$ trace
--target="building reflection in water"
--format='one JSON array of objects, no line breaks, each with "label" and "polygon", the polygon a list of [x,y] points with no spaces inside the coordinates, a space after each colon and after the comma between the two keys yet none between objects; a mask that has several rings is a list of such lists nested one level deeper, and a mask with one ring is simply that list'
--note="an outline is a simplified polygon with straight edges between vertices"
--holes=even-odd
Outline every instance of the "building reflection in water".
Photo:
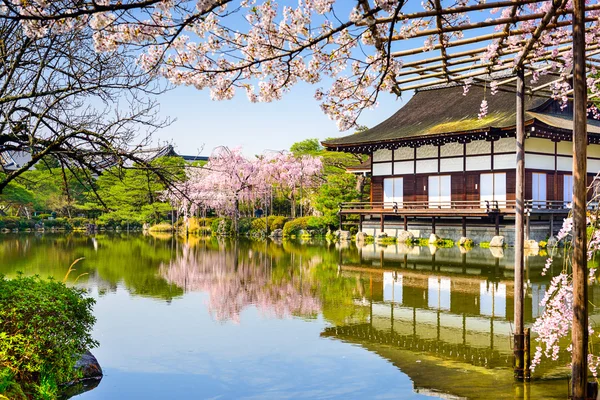
[{"label": "building reflection in water", "polygon": [[[479,248],[466,252],[457,248],[445,249],[371,245],[361,248],[350,246],[327,247],[293,246],[289,244],[247,244],[242,246],[236,243],[213,248],[184,244],[175,259],[161,265],[160,274],[167,282],[180,286],[186,291],[203,291],[209,294],[209,308],[215,319],[239,321],[241,312],[248,307],[253,306],[270,315],[280,318],[290,316],[313,317],[319,312],[329,324],[320,335],[327,337],[358,345],[387,359],[412,378],[418,390],[446,393],[444,397],[485,398],[485,392],[496,386],[507,394],[513,395],[511,322],[513,314],[513,255],[511,249],[493,252]],[[526,276],[527,288],[524,319],[530,324],[543,311],[538,304],[544,293],[549,277],[543,277],[540,273],[545,261],[544,257],[529,257]],[[557,364],[547,364],[536,372],[542,374],[555,370]],[[558,361],[566,366],[566,358]]]}]

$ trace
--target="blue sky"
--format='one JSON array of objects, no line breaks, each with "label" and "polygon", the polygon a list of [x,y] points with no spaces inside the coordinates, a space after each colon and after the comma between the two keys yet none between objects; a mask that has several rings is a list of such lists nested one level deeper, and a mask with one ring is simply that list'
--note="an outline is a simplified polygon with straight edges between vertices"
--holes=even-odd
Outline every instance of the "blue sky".
[{"label": "blue sky", "polygon": [[[309,138],[322,139],[350,134],[354,131],[340,132],[335,124],[320,110],[319,103],[312,97],[316,87],[306,84],[295,87],[282,100],[271,103],[250,103],[242,91],[231,101],[212,101],[208,91],[200,91],[191,87],[177,87],[159,97],[161,116],[176,119],[173,123],[156,134],[154,140],[173,142],[180,154],[207,155],[216,147],[225,145],[231,147],[241,146],[246,155],[259,154],[266,150],[288,150],[291,144]],[[365,110],[358,123],[372,127],[389,117],[407,101],[412,93],[406,93],[400,100],[394,95],[381,93],[378,107],[373,110]]]}]

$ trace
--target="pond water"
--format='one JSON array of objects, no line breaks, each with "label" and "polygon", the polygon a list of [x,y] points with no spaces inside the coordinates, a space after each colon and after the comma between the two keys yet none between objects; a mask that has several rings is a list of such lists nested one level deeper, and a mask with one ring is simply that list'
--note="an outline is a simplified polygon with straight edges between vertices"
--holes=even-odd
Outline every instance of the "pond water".
[{"label": "pond water", "polygon": [[[61,280],[73,260],[84,257],[69,278],[71,284],[86,288],[96,300],[94,336],[101,344],[94,352],[106,374],[98,387],[75,398],[88,399],[307,398],[355,398],[540,399],[567,398],[567,384],[564,366],[548,364],[536,371],[537,380],[529,384],[514,384],[512,376],[511,322],[513,313],[513,251],[476,248],[464,254],[457,248],[445,249],[369,245],[359,248],[352,244],[232,241],[209,238],[180,239],[137,235],[0,235],[0,273],[12,277],[20,271],[27,275],[53,276]],[[528,324],[542,312],[538,305],[550,278],[540,275],[546,257],[531,254],[527,260],[525,317]],[[592,302],[597,289],[589,289]]]}]

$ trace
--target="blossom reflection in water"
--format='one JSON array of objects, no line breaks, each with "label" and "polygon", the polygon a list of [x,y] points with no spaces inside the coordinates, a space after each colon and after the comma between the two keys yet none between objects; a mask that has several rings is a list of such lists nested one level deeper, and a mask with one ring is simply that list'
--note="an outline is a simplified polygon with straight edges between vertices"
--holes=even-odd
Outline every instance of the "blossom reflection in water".
[{"label": "blossom reflection in water", "polygon": [[167,264],[162,262],[159,274],[168,282],[176,285],[187,291],[201,291],[209,294],[208,307],[211,314],[217,321],[232,321],[239,324],[241,312],[247,307],[255,306],[266,316],[273,316],[277,318],[284,318],[292,316],[313,317],[321,310],[321,304],[315,293],[310,281],[290,269],[288,274],[273,274],[273,259],[262,253],[250,252],[246,255],[241,255],[237,247],[232,251],[205,251],[186,244],[182,246],[182,252]]}]

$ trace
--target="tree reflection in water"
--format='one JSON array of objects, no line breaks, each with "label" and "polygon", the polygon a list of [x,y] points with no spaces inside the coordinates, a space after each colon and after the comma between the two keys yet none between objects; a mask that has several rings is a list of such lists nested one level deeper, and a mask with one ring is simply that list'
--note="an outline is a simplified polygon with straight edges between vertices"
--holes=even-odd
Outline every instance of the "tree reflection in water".
[{"label": "tree reflection in water", "polygon": [[310,282],[301,275],[294,274],[291,268],[288,274],[273,274],[273,258],[265,254],[249,250],[247,254],[242,255],[237,244],[232,251],[207,251],[185,242],[181,248],[181,253],[168,263],[162,263],[159,270],[160,275],[169,283],[177,285],[187,291],[200,291],[208,293],[208,310],[217,321],[231,321],[239,323],[241,311],[251,306],[255,306],[265,315],[280,318],[291,316],[315,317],[321,309],[321,303],[316,295]]}]

